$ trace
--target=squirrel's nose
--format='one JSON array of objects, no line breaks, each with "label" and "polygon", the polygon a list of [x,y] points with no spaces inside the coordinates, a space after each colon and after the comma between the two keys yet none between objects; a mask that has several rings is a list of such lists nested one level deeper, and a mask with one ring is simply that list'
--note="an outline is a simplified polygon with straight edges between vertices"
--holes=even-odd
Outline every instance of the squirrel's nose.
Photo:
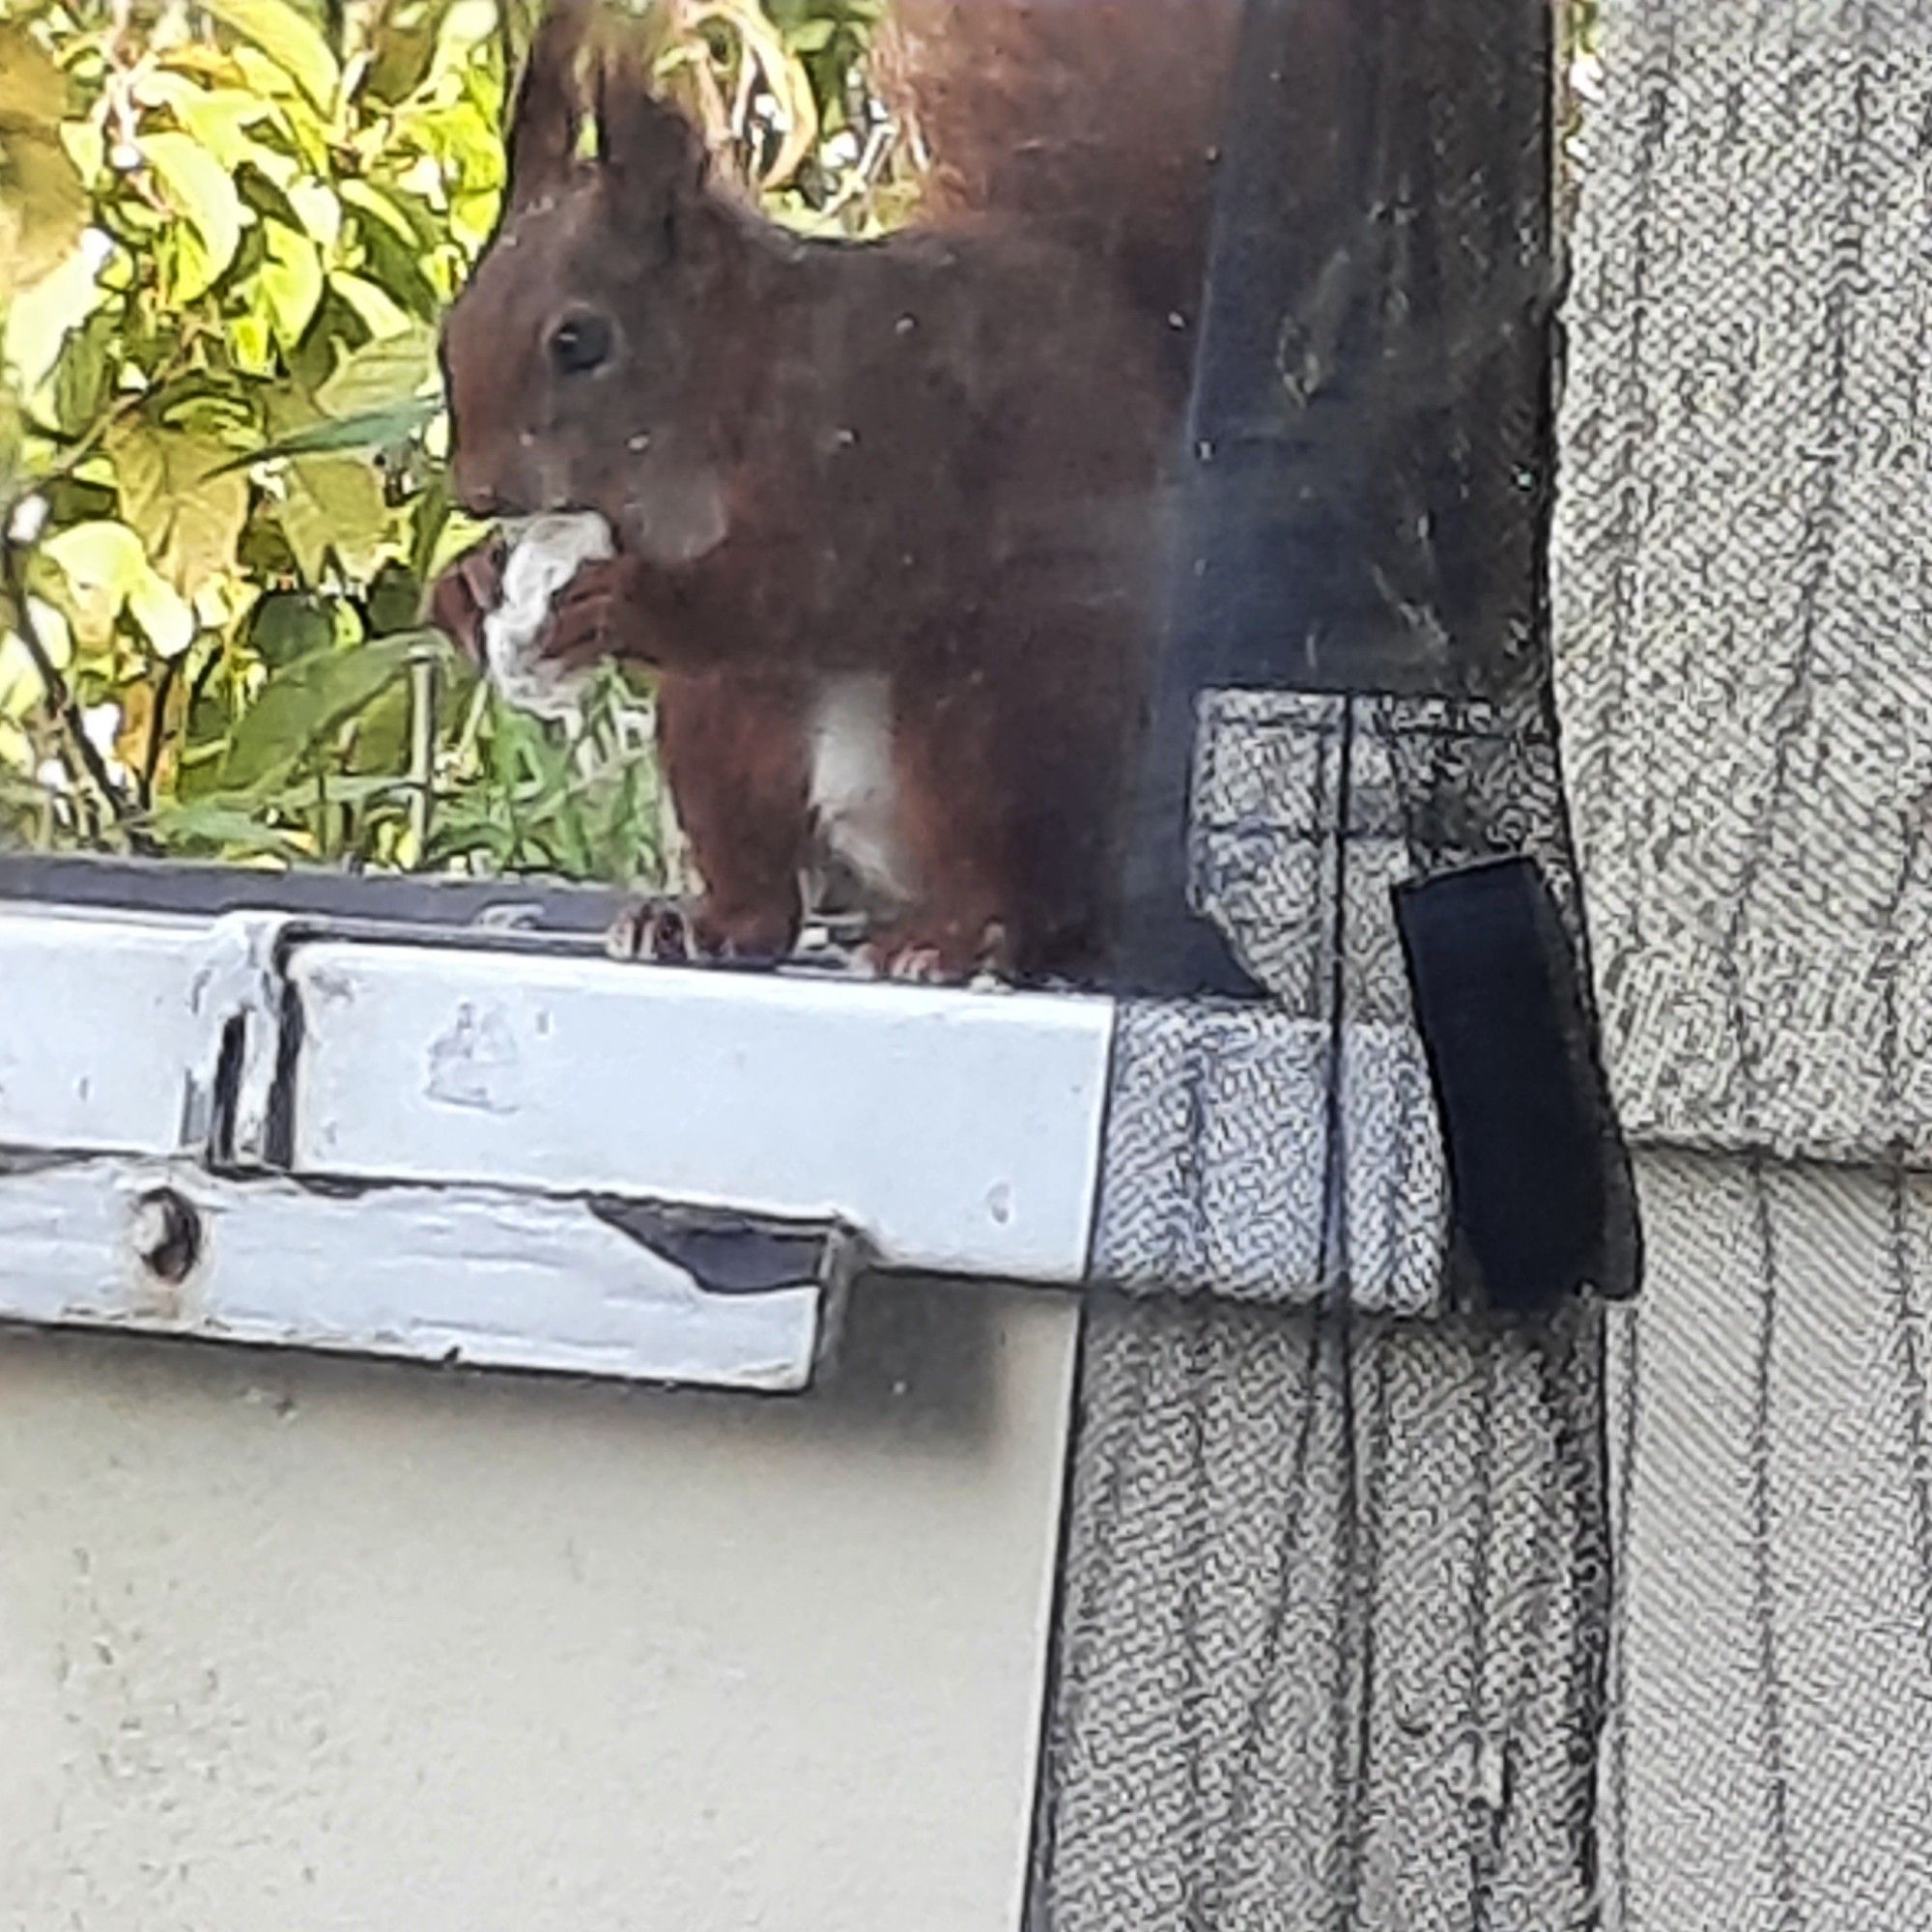
[{"label": "squirrel's nose", "polygon": [[491,485],[468,480],[459,471],[452,479],[458,504],[465,513],[476,519],[493,519],[508,514],[511,506],[500,492]]},{"label": "squirrel's nose", "polygon": [[501,492],[496,485],[473,475],[464,475],[464,466],[457,464],[451,478],[457,502],[471,516],[501,516],[508,508]]},{"label": "squirrel's nose", "polygon": [[490,472],[500,469],[497,464],[479,464],[474,454],[460,446],[453,452],[450,474],[451,491],[458,506],[468,515],[481,519],[492,519],[510,514],[513,507],[500,486],[499,477]]}]

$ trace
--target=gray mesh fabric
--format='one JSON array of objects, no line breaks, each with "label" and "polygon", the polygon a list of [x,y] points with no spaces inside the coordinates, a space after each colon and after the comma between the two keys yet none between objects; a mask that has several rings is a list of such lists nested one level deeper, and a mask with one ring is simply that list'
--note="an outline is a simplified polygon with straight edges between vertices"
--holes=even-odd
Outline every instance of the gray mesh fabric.
[{"label": "gray mesh fabric", "polygon": [[1632,1134],[1680,1144],[1854,1158],[1932,1158],[1932,873],[1923,852],[1932,796],[1932,502],[1925,364],[1932,325],[1926,128],[1932,125],[1932,11],[1919,0],[1798,0],[1732,8],[1624,3],[1605,8],[1605,97],[1588,117],[1563,429],[1564,490],[1552,549],[1568,775],[1586,861],[1605,1029],[1622,1110]]},{"label": "gray mesh fabric", "polygon": [[1295,1304],[1345,1294],[1363,1311],[1419,1313],[1438,1307],[1450,1286],[1445,1169],[1425,1057],[1415,1029],[1389,891],[1400,880],[1488,857],[1528,850],[1541,860],[1580,945],[1581,927],[1546,688],[1531,684],[1511,700],[1220,692],[1203,703],[1191,834],[1196,894],[1274,998],[1240,1012],[1169,1002],[1129,1004],[1119,1025],[1094,1253],[1095,1275],[1116,1286]]},{"label": "gray mesh fabric", "polygon": [[[1271,1009],[1217,1012],[1151,1003],[1130,1009],[1117,1023],[1113,1088],[1095,1252],[1104,1277],[1146,1290],[1282,1304],[1344,1292],[1357,1307],[1412,1313],[1434,1307],[1442,1283],[1447,1186],[1426,1065],[1413,1028],[1384,1023],[1336,1031]],[[1330,1149],[1344,1151],[1331,1173]]]},{"label": "gray mesh fabric", "polygon": [[1063,1932],[1175,1927],[1287,1932],[1339,1924],[1376,1932],[1548,1932],[1587,1922],[1591,1897],[1592,1746],[1607,1591],[1597,1422],[1600,1311],[1578,1306],[1548,1330],[1512,1334],[1464,1319],[1404,1324],[1351,1315],[1105,1297],[1091,1311],[1035,1924]]},{"label": "gray mesh fabric", "polygon": [[1603,1829],[1612,1932],[1912,1932],[1932,1923],[1932,1469],[1926,1427],[1926,1375],[1932,1352],[1932,1176],[1656,1151],[1639,1156],[1651,1254],[1644,1304],[1617,1317],[1613,1406],[1620,1609]]},{"label": "gray mesh fabric", "polygon": [[1317,696],[1219,694],[1204,707],[1192,833],[1198,892],[1279,1003],[1234,1010],[1152,1001],[1128,1006],[1119,1024],[1094,1266],[1102,1280],[1156,1292],[1201,1292],[1257,1301],[1304,1302],[1346,1291],[1362,1307],[1415,1312],[1434,1306],[1441,1289],[1446,1235],[1446,1181],[1426,1062],[1413,1025],[1388,892],[1409,869],[1395,775],[1384,735],[1363,717],[1381,702]]},{"label": "gray mesh fabric", "polygon": [[[1605,0],[1603,90],[1587,110],[1555,546],[1559,692],[1610,1063],[1647,1211],[1646,1298],[1541,1331],[1230,1304],[1211,1293],[1230,1244],[1198,1238],[1196,1300],[1107,1299],[1092,1315],[1060,1671],[1044,1807],[1037,1916],[1053,1928],[1606,1926],[1609,1932],[1909,1932],[1932,1923],[1932,893],[1924,838],[1932,790],[1932,497],[1927,470],[1932,9],[1921,0],[1795,0],[1715,9]],[[1331,942],[1350,901],[1281,815],[1265,834],[1205,832],[1208,878],[1232,924],[1295,892]],[[1596,1452],[1599,1321],[1611,1334],[1615,1614],[1605,1589]],[[1292,1013],[1332,1018],[1305,952],[1279,933],[1252,949]],[[1355,830],[1369,869],[1389,856],[1378,772],[1364,764]],[[1609,1629],[1608,1727],[1590,1804],[1596,1667]],[[1307,718],[1240,756],[1307,761]],[[1363,1285],[1330,1266],[1294,1290],[1335,1303]],[[1373,971],[1327,976],[1369,1017]],[[1482,816],[1523,789],[1463,785]]]},{"label": "gray mesh fabric", "polygon": [[[1402,466],[1430,440],[1389,418],[1378,486],[1407,513],[1363,519],[1402,553],[1374,617],[1377,663],[1406,668],[1405,695],[1346,691],[1348,627],[1324,639],[1324,694],[1217,690],[1202,704],[1190,828],[1193,893],[1272,996],[1250,1009],[1135,1003],[1119,1020],[1087,1328],[1033,1900],[1034,1932],[1549,1932],[1589,1923],[1595,1907],[1595,1768],[1609,1615],[1600,1307],[1574,1304],[1544,1323],[1512,1325],[1468,1313],[1449,1238],[1444,1156],[1390,901],[1391,885],[1507,853],[1537,857],[1581,951],[1580,902],[1559,780],[1549,679],[1520,558],[1533,548],[1534,504],[1512,468],[1506,522],[1481,555],[1429,556],[1431,474]],[[1516,178],[1474,149],[1496,126],[1478,112],[1387,116],[1376,124],[1392,145],[1424,128],[1408,184]],[[1420,9],[1431,36],[1518,46],[1540,16],[1526,0]],[[1418,315],[1444,298],[1419,250],[1394,264],[1373,245],[1355,266],[1418,275],[1414,308],[1363,296],[1363,314]],[[1450,582],[1496,617],[1488,633],[1444,620]],[[1406,347],[1431,370],[1468,366],[1435,337]],[[1372,336],[1358,370],[1367,386],[1387,371]]]},{"label": "gray mesh fabric", "polygon": [[1352,1925],[1370,1932],[1538,1931],[1586,1922],[1594,1892],[1593,1764],[1607,1611],[1599,1311],[1576,1306],[1551,1325],[1510,1329],[1448,1312],[1445,1169],[1388,898],[1396,879],[1501,851],[1535,850],[1577,913],[1546,693],[1509,707],[1437,698],[1221,693],[1204,708],[1193,830],[1198,891],[1276,997],[1268,1007],[1236,1010],[1146,1003],[1120,1021],[1096,1242],[1097,1270],[1136,1295],[1104,1294],[1090,1311],[1034,1919],[1040,1932]]},{"label": "gray mesh fabric", "polygon": [[1615,1317],[1620,1596],[1603,1839],[1611,1932],[1911,1932],[1932,1922],[1932,1440],[1925,1403],[1932,1319],[1932,878],[1923,844],[1932,787],[1932,491],[1927,470],[1932,6],[1824,0],[1704,9],[1621,2],[1605,9],[1603,94],[1587,117],[1555,582],[1566,756],[1585,863],[1611,1070],[1637,1153],[1649,1249],[1645,1302]]}]

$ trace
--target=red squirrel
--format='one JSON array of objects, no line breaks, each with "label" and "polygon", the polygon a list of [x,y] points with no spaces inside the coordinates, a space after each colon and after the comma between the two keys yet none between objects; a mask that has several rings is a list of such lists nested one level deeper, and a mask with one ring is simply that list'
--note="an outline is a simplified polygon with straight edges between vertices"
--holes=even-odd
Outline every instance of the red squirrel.
[{"label": "red squirrel", "polygon": [[[969,136],[979,111],[982,157],[1004,138],[966,92],[925,94],[966,162],[928,222],[873,242],[807,242],[711,184],[701,138],[610,44],[596,49],[588,0],[561,0],[540,27],[512,112],[506,210],[443,331],[455,490],[469,510],[494,517],[591,509],[612,526],[616,555],[582,567],[555,602],[542,652],[559,664],[616,655],[656,668],[661,762],[704,891],[682,923],[690,948],[704,955],[771,961],[796,943],[813,847],[829,843],[865,888],[875,963],[897,975],[958,980],[985,967],[1023,980],[1089,976],[1106,944],[1121,815],[1157,588],[1164,477],[1179,429],[1173,337],[1206,210],[1163,213],[1172,246],[1141,249],[1138,283],[1109,240],[973,204],[984,176]],[[432,615],[471,645],[496,589],[500,549],[487,544],[458,561],[433,590]],[[907,31],[884,63],[918,101],[922,40],[954,0],[902,0]]]}]

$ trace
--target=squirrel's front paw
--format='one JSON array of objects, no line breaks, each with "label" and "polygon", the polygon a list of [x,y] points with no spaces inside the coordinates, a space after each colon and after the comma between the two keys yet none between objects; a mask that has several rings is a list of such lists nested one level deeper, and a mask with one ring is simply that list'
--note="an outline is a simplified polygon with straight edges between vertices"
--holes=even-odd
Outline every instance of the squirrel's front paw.
[{"label": "squirrel's front paw", "polygon": [[495,534],[470,547],[450,563],[431,585],[424,613],[428,622],[444,633],[473,663],[483,664],[486,654],[484,621],[501,601],[504,568],[510,548],[505,538]]},{"label": "squirrel's front paw", "polygon": [[702,900],[690,904],[668,897],[645,897],[625,907],[606,934],[606,953],[618,960],[662,963],[710,962],[743,965],[775,965],[789,956],[797,937],[795,917],[778,912],[726,917]]},{"label": "squirrel's front paw", "polygon": [[858,958],[862,969],[877,978],[932,985],[965,984],[989,986],[1009,983],[1011,967],[1011,952],[1006,926],[995,920],[977,929],[950,926],[933,935],[910,930],[876,937],[859,948]]},{"label": "squirrel's front paw", "polygon": [[621,962],[688,963],[697,956],[691,922],[684,908],[675,901],[662,898],[643,898],[625,906],[608,928],[604,942],[607,955]]},{"label": "squirrel's front paw", "polygon": [[540,652],[547,665],[576,671],[609,657],[626,655],[627,639],[635,648],[635,613],[632,595],[635,582],[628,559],[615,557],[584,563],[554,597],[541,639]]}]

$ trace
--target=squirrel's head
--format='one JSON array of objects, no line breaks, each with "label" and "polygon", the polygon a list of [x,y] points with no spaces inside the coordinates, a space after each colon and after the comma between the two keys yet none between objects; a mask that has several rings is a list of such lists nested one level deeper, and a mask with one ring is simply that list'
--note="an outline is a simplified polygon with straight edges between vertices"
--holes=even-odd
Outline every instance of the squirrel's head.
[{"label": "squirrel's head", "polygon": [[497,229],[443,325],[442,353],[451,420],[453,483],[460,501],[478,516],[523,516],[576,509],[602,511],[626,546],[666,563],[689,559],[721,540],[724,514],[705,384],[697,381],[711,314],[733,281],[735,222],[725,204],[708,189],[703,140],[682,114],[650,95],[639,64],[594,32],[594,0],[556,0],[535,38],[510,118],[506,198]]}]

